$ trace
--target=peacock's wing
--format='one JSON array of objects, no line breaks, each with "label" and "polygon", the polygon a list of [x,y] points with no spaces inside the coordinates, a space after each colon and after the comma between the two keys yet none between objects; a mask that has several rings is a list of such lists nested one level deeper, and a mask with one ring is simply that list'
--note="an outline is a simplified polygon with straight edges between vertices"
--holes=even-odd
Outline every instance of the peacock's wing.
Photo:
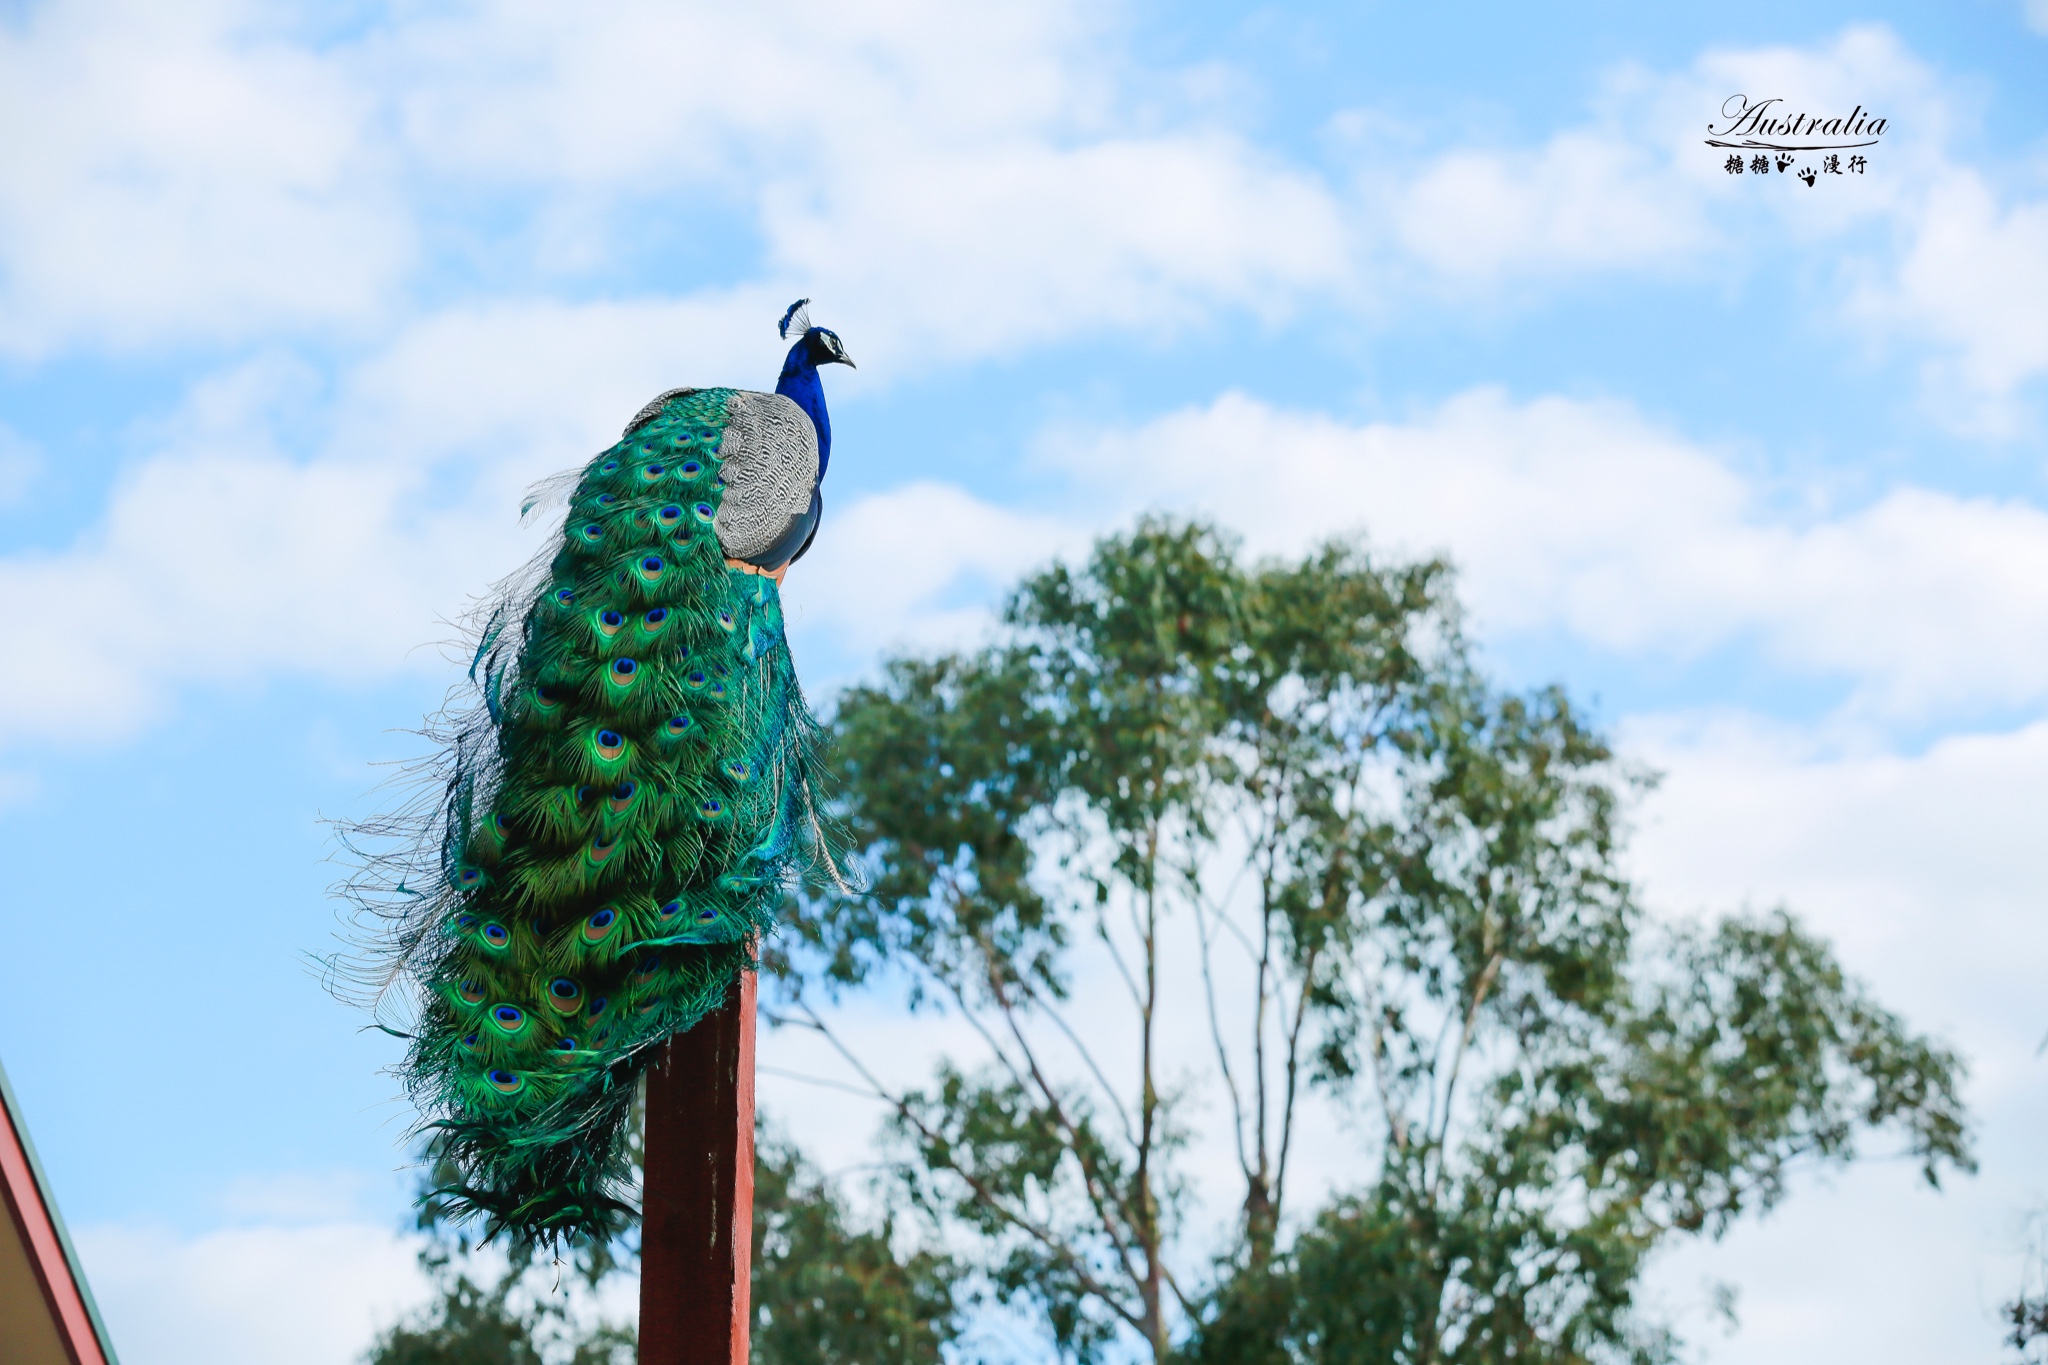
[{"label": "peacock's wing", "polygon": [[560,545],[539,582],[505,603],[483,632],[473,673],[483,704],[455,742],[438,828],[445,885],[411,910],[401,955],[425,997],[406,1067],[410,1089],[461,1178],[442,1193],[458,1211],[480,1211],[517,1237],[538,1239],[609,1231],[622,1211],[621,1131],[638,1074],[654,1047],[717,1007],[750,959],[752,938],[772,925],[808,816],[807,768],[816,732],[791,669],[775,582],[726,566],[726,557],[754,558],[803,533],[814,500],[818,444],[807,417],[785,397],[724,389],[667,392],[637,415],[620,442],[594,459],[573,487]]}]

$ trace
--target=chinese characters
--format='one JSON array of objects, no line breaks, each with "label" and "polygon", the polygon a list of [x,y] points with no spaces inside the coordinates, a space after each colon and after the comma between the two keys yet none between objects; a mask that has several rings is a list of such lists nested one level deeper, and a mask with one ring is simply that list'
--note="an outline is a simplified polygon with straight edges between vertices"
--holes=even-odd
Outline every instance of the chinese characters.
[{"label": "chinese characters", "polygon": [[[1793,175],[1811,189],[1823,176],[1864,175],[1868,168],[1868,158],[1858,153],[1845,159],[1838,153],[1830,153],[1819,159],[1819,166],[1801,165]],[[1731,175],[1751,174],[1768,176],[1774,169],[1780,173],[1791,171],[1796,158],[1788,152],[1779,152],[1774,158],[1756,154],[1746,159],[1738,154],[1729,154],[1723,163],[1724,172]]]}]

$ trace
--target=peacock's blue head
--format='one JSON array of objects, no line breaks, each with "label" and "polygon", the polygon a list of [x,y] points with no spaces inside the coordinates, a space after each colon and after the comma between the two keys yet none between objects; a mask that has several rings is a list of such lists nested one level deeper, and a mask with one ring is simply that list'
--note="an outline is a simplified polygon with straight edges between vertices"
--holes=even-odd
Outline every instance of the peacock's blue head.
[{"label": "peacock's blue head", "polygon": [[831,330],[811,325],[808,315],[808,299],[800,299],[785,312],[779,327],[780,335],[785,339],[796,337],[784,363],[783,372],[785,376],[833,363],[854,364],[837,334]]}]

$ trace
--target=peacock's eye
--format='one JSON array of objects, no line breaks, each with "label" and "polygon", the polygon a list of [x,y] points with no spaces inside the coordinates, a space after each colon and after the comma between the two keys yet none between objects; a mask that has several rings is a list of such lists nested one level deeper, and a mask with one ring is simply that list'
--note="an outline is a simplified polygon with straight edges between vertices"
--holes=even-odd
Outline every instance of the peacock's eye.
[{"label": "peacock's eye", "polygon": [[618,501],[617,496],[611,493],[602,493],[595,499],[599,506],[610,507]]},{"label": "peacock's eye", "polygon": [[606,473],[615,473],[620,467],[620,462],[616,460],[611,460],[604,463],[601,467],[601,472]]},{"label": "peacock's eye", "polygon": [[630,658],[621,658],[614,661],[612,668],[615,673],[622,677],[630,677],[636,670],[637,666],[635,661]]},{"label": "peacock's eye", "polygon": [[717,911],[707,908],[699,913],[698,918],[699,922],[708,922],[717,919]]},{"label": "peacock's eye", "polygon": [[657,556],[646,556],[641,562],[642,570],[651,574],[660,572],[664,566],[663,560]]},{"label": "peacock's eye", "polygon": [[575,596],[573,590],[565,588],[558,591],[555,595],[557,602],[564,606],[568,606],[574,604]]},{"label": "peacock's eye", "polygon": [[680,900],[672,900],[659,908],[658,915],[664,920],[672,919],[681,912],[682,906]]}]

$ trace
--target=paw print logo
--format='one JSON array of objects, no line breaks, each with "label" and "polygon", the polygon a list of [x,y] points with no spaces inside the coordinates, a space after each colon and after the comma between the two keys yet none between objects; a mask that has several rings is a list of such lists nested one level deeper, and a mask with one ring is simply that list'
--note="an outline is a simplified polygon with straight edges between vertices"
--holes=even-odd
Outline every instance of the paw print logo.
[{"label": "paw print logo", "polygon": [[1812,187],[1816,182],[1817,176],[1815,171],[1810,168],[1801,168],[1797,173],[1797,178],[1804,182],[1808,187]]},{"label": "paw print logo", "polygon": [[1791,167],[1794,158],[1789,154],[1780,152],[1775,159],[1778,171],[1782,173]]}]

